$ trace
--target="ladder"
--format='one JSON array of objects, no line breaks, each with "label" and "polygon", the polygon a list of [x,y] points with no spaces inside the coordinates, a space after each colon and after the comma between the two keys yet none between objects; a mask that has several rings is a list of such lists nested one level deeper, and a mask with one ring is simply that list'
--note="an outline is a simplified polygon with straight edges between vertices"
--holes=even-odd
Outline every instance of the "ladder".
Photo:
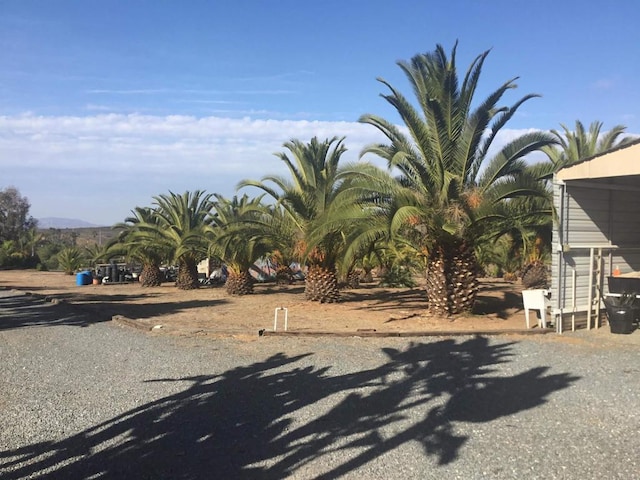
[{"label": "ladder", "polygon": [[592,315],[595,309],[595,317],[594,326],[597,330],[599,328],[600,320],[601,300],[603,275],[602,274],[602,248],[590,248],[589,283],[588,291],[589,301],[589,308],[587,312],[587,329],[590,330],[592,322]]}]

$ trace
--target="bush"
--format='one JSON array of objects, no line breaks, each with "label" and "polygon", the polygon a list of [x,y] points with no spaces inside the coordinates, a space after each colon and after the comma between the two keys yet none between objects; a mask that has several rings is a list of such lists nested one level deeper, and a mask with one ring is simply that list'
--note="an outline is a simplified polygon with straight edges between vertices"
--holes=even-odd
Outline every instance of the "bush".
[{"label": "bush", "polygon": [[52,271],[58,270],[59,267],[58,254],[62,248],[60,245],[52,244],[49,243],[37,249],[37,253],[40,259],[40,261],[47,270]]},{"label": "bush", "polygon": [[412,288],[418,285],[413,278],[412,272],[408,268],[396,265],[394,265],[385,271],[380,282],[380,286],[384,287],[397,288],[407,287]]}]

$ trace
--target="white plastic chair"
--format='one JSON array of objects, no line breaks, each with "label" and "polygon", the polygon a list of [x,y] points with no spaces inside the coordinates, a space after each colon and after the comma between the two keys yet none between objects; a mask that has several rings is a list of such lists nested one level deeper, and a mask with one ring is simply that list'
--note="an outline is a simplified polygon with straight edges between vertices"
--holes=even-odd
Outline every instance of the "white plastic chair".
[{"label": "white plastic chair", "polygon": [[551,307],[551,303],[548,297],[548,291],[544,289],[531,289],[529,290],[523,290],[522,295],[525,314],[526,324],[527,328],[530,328],[529,310],[536,310],[540,312],[538,322],[538,326],[545,329],[547,325],[546,318],[546,310]]}]

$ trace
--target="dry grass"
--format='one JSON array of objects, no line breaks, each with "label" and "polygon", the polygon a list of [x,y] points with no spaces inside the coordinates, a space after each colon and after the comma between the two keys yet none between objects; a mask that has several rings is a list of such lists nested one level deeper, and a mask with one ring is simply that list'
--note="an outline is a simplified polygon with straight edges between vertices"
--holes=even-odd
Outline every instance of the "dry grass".
[{"label": "dry grass", "polygon": [[[205,334],[254,335],[261,329],[273,329],[276,308],[287,307],[289,330],[301,332],[317,331],[348,332],[425,332],[522,330],[525,325],[519,285],[514,283],[484,280],[472,315],[450,318],[438,318],[427,315],[425,311],[426,304],[423,290],[382,288],[371,285],[342,292],[341,302],[333,304],[319,304],[306,301],[303,294],[304,284],[281,287],[271,284],[257,284],[253,296],[229,297],[223,287],[206,287],[190,291],[179,291],[171,283],[154,288],[144,288],[137,284],[76,286],[76,277],[54,272],[14,271],[0,271],[0,287],[16,289],[45,296],[50,300],[61,301],[74,304],[88,311],[95,321],[109,321],[114,315],[131,319],[144,328],[162,325],[161,331],[181,335]],[[279,312],[280,329],[285,312]]]}]

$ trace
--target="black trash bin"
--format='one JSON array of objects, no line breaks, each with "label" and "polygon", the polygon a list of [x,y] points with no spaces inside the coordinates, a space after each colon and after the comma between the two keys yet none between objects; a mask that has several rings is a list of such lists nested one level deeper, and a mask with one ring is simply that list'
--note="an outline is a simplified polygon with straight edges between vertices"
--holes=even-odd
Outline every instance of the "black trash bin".
[{"label": "black trash bin", "polygon": [[630,334],[634,329],[634,323],[638,315],[639,304],[635,294],[623,294],[618,297],[606,297],[604,300],[611,333],[616,334]]},{"label": "black trash bin", "polygon": [[636,314],[635,309],[631,308],[618,307],[611,310],[607,308],[608,319],[611,333],[616,334],[630,334],[634,329],[634,322]]}]

